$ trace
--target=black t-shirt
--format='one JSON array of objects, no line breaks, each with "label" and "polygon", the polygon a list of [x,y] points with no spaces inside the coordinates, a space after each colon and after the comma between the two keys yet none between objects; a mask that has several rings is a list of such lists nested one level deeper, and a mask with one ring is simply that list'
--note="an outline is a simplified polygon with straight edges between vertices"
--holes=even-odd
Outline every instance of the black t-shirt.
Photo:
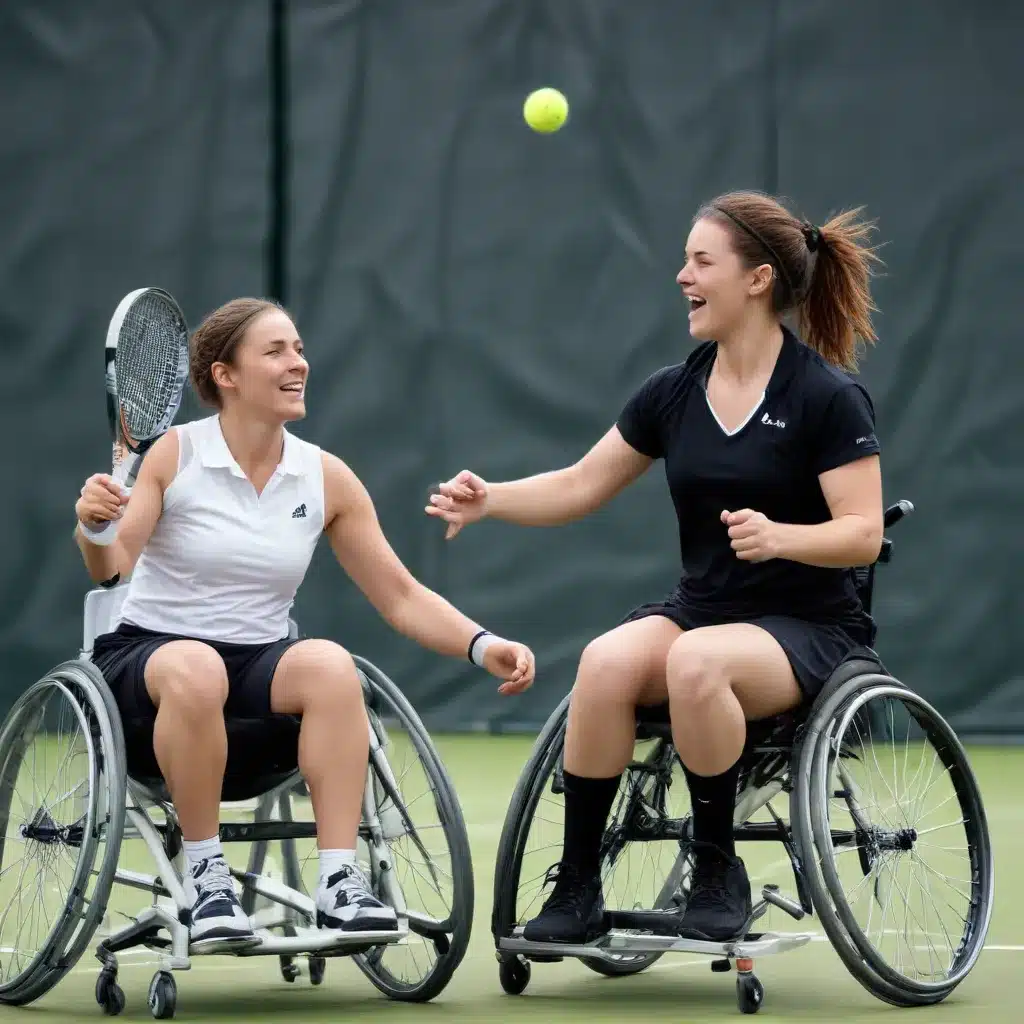
[{"label": "black t-shirt", "polygon": [[683,363],[656,371],[628,401],[617,423],[624,440],[640,453],[665,462],[666,476],[678,519],[683,575],[676,595],[685,605],[727,621],[779,614],[855,627],[871,625],[856,594],[851,570],[816,567],[780,558],[758,563],[738,559],[732,547],[720,512],[751,508],[780,523],[817,524],[832,518],[817,478],[819,474],[880,451],[875,433],[873,406],[866,390],[784,329],[784,341],[763,399],[745,423],[730,434],[721,426],[707,399],[706,383],[718,349],[715,341],[699,345]]}]

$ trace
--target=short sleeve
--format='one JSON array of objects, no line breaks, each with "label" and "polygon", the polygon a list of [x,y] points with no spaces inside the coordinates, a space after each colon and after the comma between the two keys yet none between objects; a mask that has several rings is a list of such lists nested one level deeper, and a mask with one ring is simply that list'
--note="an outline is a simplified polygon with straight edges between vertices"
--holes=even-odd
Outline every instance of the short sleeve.
[{"label": "short sleeve", "polygon": [[875,420],[873,406],[866,390],[855,382],[833,393],[813,442],[813,462],[815,474],[820,474],[867,456],[881,452],[875,431]]},{"label": "short sleeve", "polygon": [[641,454],[653,459],[658,459],[664,456],[660,418],[661,394],[665,371],[661,370],[651,375],[626,403],[616,423],[620,434],[629,445]]}]

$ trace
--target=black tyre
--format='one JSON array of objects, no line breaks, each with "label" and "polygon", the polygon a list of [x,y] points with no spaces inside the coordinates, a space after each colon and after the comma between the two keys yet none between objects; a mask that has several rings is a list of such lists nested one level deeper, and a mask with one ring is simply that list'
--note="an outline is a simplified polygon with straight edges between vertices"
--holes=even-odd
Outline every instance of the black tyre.
[{"label": "black tyre", "polygon": [[[689,795],[680,763],[669,741],[657,738],[638,741],[633,760],[624,775],[602,842],[602,880],[607,908],[668,910],[683,903],[690,866],[677,841],[686,829],[689,815]],[[563,807],[561,780],[561,763],[568,709],[568,696],[548,719],[521,774],[506,814],[497,854],[492,931],[496,946],[540,910],[548,877],[548,869],[561,858]],[[581,960],[593,971],[609,977],[634,975],[650,967],[662,954],[622,954],[611,960],[593,957]]]},{"label": "black tyre", "polygon": [[[6,952],[0,963],[0,1003],[25,1005],[51,989],[76,964],[103,919],[117,867],[125,815],[126,781],[123,738],[117,709],[101,674],[89,661],[75,659],[55,667],[17,700],[0,730],[0,945]],[[33,907],[27,920],[20,907]]]},{"label": "black tyre", "polygon": [[527,989],[531,976],[531,968],[529,962],[522,960],[517,956],[501,959],[499,966],[499,981],[503,990],[507,994],[515,996],[521,995]]},{"label": "black tyre", "polygon": [[942,717],[925,700],[885,674],[863,674],[847,681],[812,714],[799,755],[794,807],[800,826],[800,843],[815,909],[836,951],[857,980],[880,999],[902,1006],[934,1004],[946,998],[972,969],[985,943],[993,904],[992,852],[987,822],[977,783],[963,747]]},{"label": "black tyre", "polygon": [[358,657],[354,658],[369,688],[368,708],[379,751],[370,750],[375,802],[400,888],[410,916],[410,936],[404,945],[383,945],[353,957],[359,967],[380,991],[396,1000],[425,1003],[443,991],[468,950],[474,910],[474,887],[470,843],[461,807],[448,774],[419,716],[395,684],[370,662]]}]

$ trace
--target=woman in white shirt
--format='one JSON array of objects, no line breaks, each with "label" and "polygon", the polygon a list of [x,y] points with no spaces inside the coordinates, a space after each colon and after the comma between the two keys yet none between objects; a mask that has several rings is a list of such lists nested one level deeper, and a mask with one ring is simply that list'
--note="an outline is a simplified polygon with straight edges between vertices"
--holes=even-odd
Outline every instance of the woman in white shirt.
[{"label": "woman in white shirt", "polygon": [[[285,311],[268,300],[236,299],[210,314],[191,338],[191,383],[215,415],[171,429],[149,452],[129,499],[106,474],[90,476],[76,505],[76,539],[89,573],[97,583],[131,576],[118,627],[95,641],[92,660],[103,671],[126,723],[149,725],[156,759],[178,815],[190,869],[192,942],[252,941],[252,930],[238,903],[219,842],[219,806],[227,753],[225,714],[253,719],[278,714],[301,716],[298,763],[310,792],[318,829],[320,879],[316,900],[319,926],[357,931],[397,928],[395,913],[375,898],[354,859],[368,753],[368,724],[354,661],[342,647],[323,639],[288,639],[288,615],[320,534],[325,532],[340,564],[389,624],[422,645],[443,655],[465,656],[503,680],[499,693],[520,693],[534,681],[534,658],[528,647],[491,635],[413,578],[384,537],[367,491],[345,462],[286,431],[285,424],[304,417],[308,366],[296,328]],[[89,529],[107,520],[117,523],[117,539],[105,547],[92,542]]]}]

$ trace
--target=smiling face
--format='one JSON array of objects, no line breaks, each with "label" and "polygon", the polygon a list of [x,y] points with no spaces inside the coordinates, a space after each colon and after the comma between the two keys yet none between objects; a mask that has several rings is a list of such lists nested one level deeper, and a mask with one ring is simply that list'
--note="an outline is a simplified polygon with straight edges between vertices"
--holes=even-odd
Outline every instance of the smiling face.
[{"label": "smiling face", "polygon": [[769,264],[746,268],[733,246],[731,230],[716,218],[704,217],[696,221],[688,237],[686,249],[686,262],[676,278],[690,306],[689,321],[691,335],[698,341],[719,340],[726,338],[749,316],[754,307],[770,304],[773,272]]},{"label": "smiling face", "polygon": [[304,396],[309,367],[303,355],[303,344],[291,319],[283,312],[273,307],[252,319],[229,361],[214,363],[210,369],[223,401],[240,403],[263,418],[285,422],[301,419],[306,415]]}]

